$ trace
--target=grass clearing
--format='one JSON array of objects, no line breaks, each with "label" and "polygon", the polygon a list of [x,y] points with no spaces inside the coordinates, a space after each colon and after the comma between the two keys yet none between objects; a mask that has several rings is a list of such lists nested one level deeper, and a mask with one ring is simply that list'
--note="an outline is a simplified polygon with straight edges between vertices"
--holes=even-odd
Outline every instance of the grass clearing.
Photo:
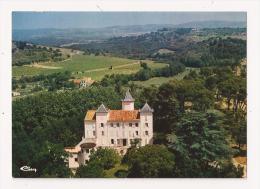
[{"label": "grass clearing", "polygon": [[134,84],[140,85],[146,87],[151,86],[149,85],[153,85],[160,86],[161,84],[169,82],[170,80],[174,80],[174,79],[178,80],[182,80],[185,76],[189,74],[191,70],[198,70],[196,71],[200,70],[196,68],[186,68],[186,70],[184,72],[180,73],[175,76],[169,77],[154,77],[148,80],[144,81],[133,81]]},{"label": "grass clearing", "polygon": [[48,66],[61,67],[64,69],[68,70],[72,72],[77,71],[86,71],[94,69],[104,68],[108,68],[111,66],[116,66],[120,65],[129,64],[135,62],[135,60],[126,59],[122,58],[113,57],[105,56],[83,55],[75,55],[73,58],[65,62],[55,63],[48,63],[43,65]]}]

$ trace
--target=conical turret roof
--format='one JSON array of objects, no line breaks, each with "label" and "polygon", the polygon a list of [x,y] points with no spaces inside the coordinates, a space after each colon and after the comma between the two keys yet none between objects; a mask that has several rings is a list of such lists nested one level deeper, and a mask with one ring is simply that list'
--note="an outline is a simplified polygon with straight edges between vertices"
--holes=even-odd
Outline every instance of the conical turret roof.
[{"label": "conical turret roof", "polygon": [[140,111],[142,113],[153,112],[154,110],[149,106],[147,102],[145,104]]},{"label": "conical turret roof", "polygon": [[96,112],[99,113],[108,113],[108,110],[103,103],[99,106],[99,107]]},{"label": "conical turret roof", "polygon": [[130,93],[130,92],[129,88],[126,92],[125,97],[122,101],[134,101],[134,99]]}]

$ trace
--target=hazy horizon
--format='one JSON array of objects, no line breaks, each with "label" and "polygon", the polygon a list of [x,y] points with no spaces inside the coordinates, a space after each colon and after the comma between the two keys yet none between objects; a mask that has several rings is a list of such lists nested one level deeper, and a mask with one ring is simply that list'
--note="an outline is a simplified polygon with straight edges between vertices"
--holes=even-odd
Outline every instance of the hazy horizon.
[{"label": "hazy horizon", "polygon": [[147,25],[175,25],[187,23],[189,22],[214,21],[241,22],[246,22],[246,12],[13,12],[12,19],[12,23],[13,29],[47,29],[51,28],[55,29],[84,28],[99,28],[117,26]]}]

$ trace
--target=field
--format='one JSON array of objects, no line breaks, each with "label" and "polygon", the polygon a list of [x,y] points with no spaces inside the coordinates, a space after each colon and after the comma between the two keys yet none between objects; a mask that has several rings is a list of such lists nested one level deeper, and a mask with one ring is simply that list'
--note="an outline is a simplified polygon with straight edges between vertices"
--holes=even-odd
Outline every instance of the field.
[{"label": "field", "polygon": [[192,68],[185,68],[187,69],[183,72],[175,76],[169,77],[154,77],[148,80],[144,81],[133,81],[133,83],[146,87],[150,85],[154,85],[158,86],[169,81],[174,79],[179,80],[183,79],[188,73],[190,73],[191,70],[195,70],[197,71],[200,69]]},{"label": "field", "polygon": [[[90,77],[95,80],[100,80],[106,74],[111,74],[115,73],[120,74],[120,73],[125,74],[135,73],[140,69],[140,65],[139,61],[135,60],[114,57],[108,56],[81,55],[75,55],[66,61],[58,62],[43,63],[39,64],[29,65],[17,67],[13,67],[13,76],[18,77],[25,75],[29,75],[31,76],[39,74],[52,74],[50,73],[69,71],[77,78],[82,78],[80,77],[86,76]],[[149,61],[145,61],[149,67],[154,68],[158,68],[166,66],[166,64],[156,63]],[[112,66],[112,69],[109,68]]]}]

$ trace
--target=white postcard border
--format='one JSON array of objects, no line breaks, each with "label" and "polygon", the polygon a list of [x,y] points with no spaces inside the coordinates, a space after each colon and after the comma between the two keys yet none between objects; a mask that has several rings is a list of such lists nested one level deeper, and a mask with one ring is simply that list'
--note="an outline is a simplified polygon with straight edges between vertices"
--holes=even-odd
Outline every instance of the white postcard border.
[{"label": "white postcard border", "polygon": [[[252,189],[260,189],[260,183],[260,105],[260,76],[259,72],[260,68],[260,6],[260,2],[256,0],[228,0],[230,1],[194,0],[173,1],[159,0],[155,1],[151,0],[129,0],[125,1],[113,0],[87,0],[83,1],[77,0],[46,0],[42,1],[36,0],[0,0],[0,151],[0,188],[38,189],[55,188],[61,188],[65,189],[70,188],[120,188],[129,189],[134,187],[143,188],[182,188],[217,189],[221,188]],[[247,57],[248,67],[248,132],[248,177],[245,179],[16,179],[12,178],[11,131],[12,114],[11,97],[11,45],[12,11],[222,11],[243,11],[247,12],[247,26],[248,37],[247,41],[248,49]]]}]

